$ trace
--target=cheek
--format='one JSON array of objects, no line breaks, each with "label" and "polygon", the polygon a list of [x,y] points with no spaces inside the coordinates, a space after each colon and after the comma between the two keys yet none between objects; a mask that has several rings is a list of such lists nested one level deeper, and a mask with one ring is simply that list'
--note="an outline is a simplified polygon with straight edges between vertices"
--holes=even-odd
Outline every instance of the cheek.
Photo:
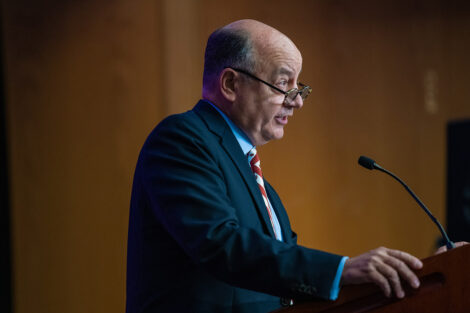
[{"label": "cheek", "polygon": [[272,109],[276,107],[274,106],[273,106],[268,109],[262,112],[261,116],[263,127],[265,130],[270,131],[272,132],[278,130],[276,129],[280,126],[276,121],[275,117],[278,113],[278,110],[274,110]]},{"label": "cheek", "polygon": [[262,124],[267,126],[269,125],[273,125],[274,121],[274,118],[276,114],[276,111],[272,110],[272,108],[264,107],[264,108],[259,110],[257,113],[259,117],[260,120],[262,120]]},{"label": "cheek", "polygon": [[251,116],[256,117],[254,120],[257,128],[262,130],[265,132],[273,132],[278,125],[275,120],[275,116],[282,110],[282,104],[277,103],[279,102],[278,97],[268,96],[264,95],[264,97],[258,98],[256,104],[252,107],[250,109]]}]

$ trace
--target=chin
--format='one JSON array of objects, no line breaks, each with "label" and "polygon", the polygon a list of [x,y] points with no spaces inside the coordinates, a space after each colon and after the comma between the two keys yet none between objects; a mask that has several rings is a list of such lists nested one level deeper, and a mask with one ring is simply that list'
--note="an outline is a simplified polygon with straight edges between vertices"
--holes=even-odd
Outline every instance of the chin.
[{"label": "chin", "polygon": [[269,141],[276,140],[283,138],[284,134],[284,130],[282,129],[276,129],[276,130],[271,132],[265,133],[262,137],[263,142],[261,143],[256,144],[256,146],[259,146],[268,143]]},{"label": "chin", "polygon": [[284,134],[284,132],[282,131],[274,133],[271,137],[271,140],[278,140],[283,138]]},{"label": "chin", "polygon": [[282,139],[284,135],[284,128],[280,128],[282,129],[277,130],[274,135],[275,135],[274,138],[275,139]]}]

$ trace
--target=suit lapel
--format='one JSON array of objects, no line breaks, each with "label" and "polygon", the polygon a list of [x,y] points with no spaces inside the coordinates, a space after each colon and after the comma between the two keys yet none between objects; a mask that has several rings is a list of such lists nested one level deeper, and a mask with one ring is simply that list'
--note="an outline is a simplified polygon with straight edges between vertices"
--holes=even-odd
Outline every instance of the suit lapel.
[{"label": "suit lapel", "polygon": [[271,224],[268,213],[263,200],[261,193],[248,163],[247,158],[243,153],[238,142],[223,117],[207,102],[201,99],[193,110],[205,121],[205,122],[209,130],[219,136],[221,145],[235,165],[248,188],[250,194],[255,204],[256,209],[263,222],[266,231],[273,237],[275,237]]}]

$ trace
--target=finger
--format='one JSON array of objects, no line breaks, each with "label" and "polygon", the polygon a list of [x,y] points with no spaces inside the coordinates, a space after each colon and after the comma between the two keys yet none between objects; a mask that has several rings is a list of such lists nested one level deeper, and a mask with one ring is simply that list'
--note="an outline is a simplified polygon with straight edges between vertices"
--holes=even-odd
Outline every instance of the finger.
[{"label": "finger", "polygon": [[408,284],[414,288],[418,288],[420,284],[417,276],[408,266],[405,262],[400,259],[390,256],[386,256],[388,257],[384,257],[384,261],[388,266],[392,267],[394,271],[396,271],[398,276],[400,277],[404,280],[408,282]]},{"label": "finger", "polygon": [[390,297],[391,295],[391,287],[386,277],[382,275],[379,271],[375,271],[370,274],[370,280],[375,284],[380,287],[380,288],[386,297]]},{"label": "finger", "polygon": [[[440,254],[447,251],[448,250],[446,246],[446,245],[439,247],[434,254],[435,255]],[[455,242],[455,247],[460,247],[464,245],[468,244],[468,242],[462,241],[458,242]]]},{"label": "finger", "polygon": [[401,284],[400,277],[396,269],[389,265],[385,263],[381,263],[376,266],[377,270],[385,277],[390,285],[393,289],[397,298],[403,298],[405,295],[403,288]]},{"label": "finger", "polygon": [[401,260],[414,269],[421,269],[423,265],[421,261],[417,258],[408,253],[398,250],[388,249],[387,254]]},{"label": "finger", "polygon": [[437,251],[433,254],[435,255],[443,253],[447,251],[447,247],[445,246],[441,246],[441,247],[437,249]]}]

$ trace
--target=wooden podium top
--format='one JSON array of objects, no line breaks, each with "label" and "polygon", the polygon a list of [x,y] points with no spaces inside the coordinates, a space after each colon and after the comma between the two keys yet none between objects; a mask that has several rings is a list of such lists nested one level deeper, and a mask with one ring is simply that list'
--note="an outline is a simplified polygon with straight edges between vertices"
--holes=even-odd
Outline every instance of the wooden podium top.
[{"label": "wooden podium top", "polygon": [[423,268],[416,272],[421,282],[421,286],[417,289],[405,287],[406,296],[402,299],[392,298],[386,298],[378,287],[372,284],[343,286],[337,301],[316,301],[300,303],[293,306],[275,311],[277,313],[311,313],[322,312],[326,313],[361,312],[387,313],[410,312],[466,313],[470,312],[470,244],[440,254],[423,259]]}]

